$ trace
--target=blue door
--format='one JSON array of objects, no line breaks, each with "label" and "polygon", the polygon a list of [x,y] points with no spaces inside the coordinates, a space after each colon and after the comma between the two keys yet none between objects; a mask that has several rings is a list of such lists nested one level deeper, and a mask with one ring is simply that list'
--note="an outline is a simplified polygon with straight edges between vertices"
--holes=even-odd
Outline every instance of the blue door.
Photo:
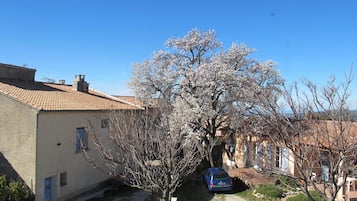
[{"label": "blue door", "polygon": [[47,177],[46,179],[45,177],[44,188],[45,188],[44,191],[44,200],[47,201],[51,201],[52,193],[52,182],[51,177]]}]

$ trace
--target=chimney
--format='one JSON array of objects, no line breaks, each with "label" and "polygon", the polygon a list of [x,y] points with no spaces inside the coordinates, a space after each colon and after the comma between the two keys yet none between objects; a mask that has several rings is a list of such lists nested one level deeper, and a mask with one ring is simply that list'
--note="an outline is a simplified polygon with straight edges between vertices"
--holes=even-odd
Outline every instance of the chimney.
[{"label": "chimney", "polygon": [[59,84],[61,85],[65,85],[65,80],[59,80]]},{"label": "chimney", "polygon": [[89,85],[85,80],[85,75],[75,75],[75,78],[73,84],[73,89],[77,91],[82,92],[88,93],[88,89]]}]

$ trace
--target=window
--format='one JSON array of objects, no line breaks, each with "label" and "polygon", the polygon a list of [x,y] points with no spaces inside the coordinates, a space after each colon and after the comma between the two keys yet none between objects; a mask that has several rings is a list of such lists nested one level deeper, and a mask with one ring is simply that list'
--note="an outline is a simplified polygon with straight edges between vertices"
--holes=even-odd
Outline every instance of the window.
[{"label": "window", "polygon": [[101,128],[108,128],[109,124],[109,119],[102,119],[101,122]]},{"label": "window", "polygon": [[88,147],[88,137],[86,131],[85,133],[85,128],[81,127],[83,128],[77,128],[76,131],[76,139],[75,143],[76,147],[76,152],[79,152],[83,150],[83,149],[87,149]]},{"label": "window", "polygon": [[275,167],[280,169],[282,171],[286,172],[288,171],[289,163],[289,152],[288,148],[284,147],[276,147],[275,163]]},{"label": "window", "polygon": [[275,162],[275,167],[278,168],[280,167],[280,148],[278,147],[276,147]]},{"label": "window", "polygon": [[60,186],[62,187],[66,185],[67,185],[67,173],[66,172],[62,172],[60,175]]}]

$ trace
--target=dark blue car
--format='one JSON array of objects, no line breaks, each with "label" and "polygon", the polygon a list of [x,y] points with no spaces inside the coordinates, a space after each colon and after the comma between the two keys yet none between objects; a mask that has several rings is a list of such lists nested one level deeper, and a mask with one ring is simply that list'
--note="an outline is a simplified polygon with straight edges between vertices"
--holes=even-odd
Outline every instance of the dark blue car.
[{"label": "dark blue car", "polygon": [[231,191],[232,189],[232,181],[230,177],[227,172],[224,169],[216,167],[214,168],[209,168],[205,174],[204,175],[204,179],[210,192],[219,191]]}]

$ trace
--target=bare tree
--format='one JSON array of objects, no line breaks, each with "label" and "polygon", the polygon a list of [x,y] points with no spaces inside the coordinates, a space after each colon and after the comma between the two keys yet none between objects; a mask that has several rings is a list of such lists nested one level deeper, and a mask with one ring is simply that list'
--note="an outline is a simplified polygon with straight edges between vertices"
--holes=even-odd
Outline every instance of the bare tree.
[{"label": "bare tree", "polygon": [[85,156],[92,164],[114,177],[119,178],[124,178],[126,183],[131,186],[150,192],[154,198],[165,201],[171,200],[173,194],[187,176],[194,172],[202,160],[203,156],[202,150],[199,149],[199,144],[197,134],[184,129],[183,123],[164,115],[162,111],[168,109],[162,101],[158,107],[144,110],[116,111],[111,112],[108,124],[109,135],[102,135],[92,132],[91,138],[103,162],[99,160],[93,160],[86,151]]},{"label": "bare tree", "polygon": [[155,52],[151,59],[134,65],[132,79],[130,84],[134,91],[135,95],[144,100],[155,98],[163,99],[168,101],[173,109],[171,115],[186,119],[187,127],[200,131],[202,133],[201,138],[205,148],[205,155],[211,166],[215,166],[212,155],[212,151],[217,141],[216,134],[218,129],[224,127],[229,127],[233,129],[238,125],[242,116],[247,114],[249,110],[259,103],[255,96],[260,93],[273,94],[276,86],[282,84],[282,80],[279,75],[275,67],[275,63],[271,61],[260,62],[248,57],[255,51],[243,44],[239,44],[233,43],[229,49],[224,50],[221,42],[217,40],[214,31],[201,32],[195,28],[182,38],[169,38],[166,43],[167,50]]},{"label": "bare tree", "polygon": [[313,82],[309,81],[304,82],[304,87],[307,89],[308,93],[303,92],[301,88],[296,84],[283,92],[283,100],[275,101],[276,104],[268,104],[264,109],[259,112],[264,123],[269,126],[273,133],[271,134],[272,140],[278,146],[288,147],[293,156],[294,168],[295,172],[293,176],[303,183],[305,194],[312,200],[309,190],[313,189],[321,194],[325,200],[335,200],[339,197],[346,182],[347,177],[357,170],[357,161],[356,157],[357,149],[357,123],[352,121],[350,110],[348,109],[349,87],[353,80],[351,72],[342,84],[337,84],[333,77],[326,86],[320,89]]}]

